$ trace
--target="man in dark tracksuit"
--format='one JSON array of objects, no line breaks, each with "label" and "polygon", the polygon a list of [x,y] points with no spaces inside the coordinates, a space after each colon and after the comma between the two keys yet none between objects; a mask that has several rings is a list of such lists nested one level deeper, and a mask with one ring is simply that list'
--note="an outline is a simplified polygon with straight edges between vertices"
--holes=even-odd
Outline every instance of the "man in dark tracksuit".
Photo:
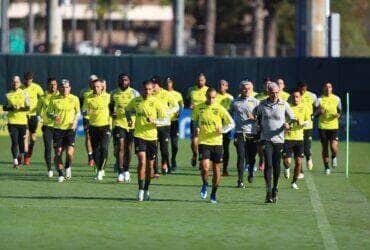
[{"label": "man in dark tracksuit", "polygon": [[[279,88],[277,84],[273,82],[268,84],[268,93],[269,97],[265,100],[263,100],[257,108],[255,114],[256,114],[261,131],[260,141],[262,145],[264,154],[265,166],[264,174],[266,185],[266,203],[273,203],[277,202],[278,183],[280,175],[281,152],[284,141],[284,132],[289,129],[289,124],[285,121],[287,116],[289,121],[294,119],[294,114],[287,102],[280,99],[279,96]],[[273,188],[271,185],[271,175],[273,171]]]}]

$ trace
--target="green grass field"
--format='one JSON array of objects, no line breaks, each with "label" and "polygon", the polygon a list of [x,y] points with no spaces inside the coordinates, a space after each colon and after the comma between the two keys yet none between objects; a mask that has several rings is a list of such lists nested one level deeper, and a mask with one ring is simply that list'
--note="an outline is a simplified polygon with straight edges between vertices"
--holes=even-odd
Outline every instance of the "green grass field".
[{"label": "green grass field", "polygon": [[[175,175],[165,176],[152,182],[151,191],[152,201],[139,203],[135,200],[137,189],[135,173],[132,184],[117,184],[112,168],[113,158],[110,154],[107,176],[101,184],[94,181],[92,170],[85,165],[86,157],[82,140],[78,140],[72,181],[57,183],[56,178],[47,179],[42,156],[43,147],[40,139],[36,144],[32,168],[24,167],[18,170],[12,170],[9,138],[0,138],[0,249],[133,249],[270,249],[365,249],[370,247],[370,153],[370,144],[358,143],[351,143],[350,179],[346,180],[344,174],[344,142],[339,157],[339,168],[329,176],[323,175],[319,153],[319,143],[313,145],[315,168],[311,173],[306,172],[306,178],[299,182],[300,190],[290,190],[290,180],[281,179],[278,204],[264,204],[265,189],[262,174],[258,172],[254,184],[248,184],[247,189],[236,189],[236,172],[234,147],[230,145],[232,153],[231,160],[231,176],[222,179],[218,193],[219,205],[199,200],[199,192],[201,183],[198,171],[189,166],[190,152],[188,141],[181,142],[178,164],[179,168]],[[132,166],[137,166],[135,157]]]}]

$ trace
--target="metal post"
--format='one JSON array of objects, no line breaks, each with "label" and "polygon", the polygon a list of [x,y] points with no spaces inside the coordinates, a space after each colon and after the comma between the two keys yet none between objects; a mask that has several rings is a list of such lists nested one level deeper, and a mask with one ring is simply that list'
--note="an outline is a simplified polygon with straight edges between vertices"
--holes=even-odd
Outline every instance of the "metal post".
[{"label": "metal post", "polygon": [[76,52],[76,32],[77,28],[76,11],[76,0],[72,0],[72,18],[71,22],[72,36],[72,44],[73,52]]},{"label": "metal post", "polygon": [[2,0],[1,3],[1,52],[4,53],[8,53],[9,51],[9,22],[7,14],[8,9],[9,5],[9,0]]},{"label": "metal post", "polygon": [[28,0],[29,9],[28,22],[28,53],[33,53],[34,51],[33,35],[34,31],[34,22],[33,5],[32,0]]},{"label": "metal post", "polygon": [[184,0],[175,0],[174,3],[174,10],[175,30],[175,54],[178,56],[182,56],[185,54],[184,33],[184,27],[185,5]]},{"label": "metal post", "polygon": [[48,8],[49,11],[48,16],[48,40],[49,42],[48,47],[49,53],[54,54],[61,54],[62,52],[63,33],[62,22],[62,18],[60,12],[59,1],[57,0],[48,0],[49,7]]}]

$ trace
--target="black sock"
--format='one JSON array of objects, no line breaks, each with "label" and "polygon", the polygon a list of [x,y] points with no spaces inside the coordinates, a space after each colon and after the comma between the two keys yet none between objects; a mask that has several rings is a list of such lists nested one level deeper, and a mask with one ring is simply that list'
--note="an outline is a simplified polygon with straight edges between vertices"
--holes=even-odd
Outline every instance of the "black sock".
[{"label": "black sock", "polygon": [[336,154],[334,152],[331,157],[331,159],[332,159],[336,158]]},{"label": "black sock", "polygon": [[88,153],[88,159],[89,161],[93,160],[93,153]]},{"label": "black sock", "polygon": [[125,169],[120,169],[118,170],[119,174],[123,174],[124,170]]},{"label": "black sock", "polygon": [[143,190],[144,188],[144,180],[139,180],[141,179],[138,180],[139,190]]},{"label": "black sock", "polygon": [[145,191],[149,190],[149,187],[151,180],[150,176],[149,178],[146,178],[145,181],[144,189]]},{"label": "black sock", "polygon": [[58,169],[58,174],[59,178],[61,176],[63,176],[63,171],[60,169]]},{"label": "black sock", "polygon": [[125,171],[125,172],[129,170],[129,166],[125,164],[123,164],[123,171]]},{"label": "black sock", "polygon": [[213,185],[211,195],[214,196],[212,195],[216,195],[217,189],[219,187],[214,187]]},{"label": "black sock", "polygon": [[329,169],[329,163],[328,162],[324,162],[325,169]]},{"label": "black sock", "polygon": [[306,156],[306,159],[307,161],[311,159],[311,156]]},{"label": "black sock", "polygon": [[208,186],[208,182],[204,176],[202,176],[203,185],[204,185]]}]

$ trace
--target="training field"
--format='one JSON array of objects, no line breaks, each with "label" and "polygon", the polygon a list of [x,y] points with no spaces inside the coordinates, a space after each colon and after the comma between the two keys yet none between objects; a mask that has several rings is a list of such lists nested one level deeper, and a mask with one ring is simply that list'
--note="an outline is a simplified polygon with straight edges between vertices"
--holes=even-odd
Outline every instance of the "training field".
[{"label": "training field", "polygon": [[[150,202],[136,202],[136,175],[133,175],[133,184],[117,184],[112,169],[113,159],[111,154],[107,170],[107,176],[101,184],[94,181],[92,170],[85,165],[86,158],[82,139],[78,140],[72,180],[64,183],[57,183],[56,178],[48,180],[43,162],[41,138],[36,144],[32,167],[13,171],[10,161],[9,138],[1,137],[0,145],[0,249],[136,249],[263,249],[269,248],[278,249],[370,249],[370,144],[358,143],[351,143],[351,169],[349,181],[344,178],[344,161],[345,149],[342,143],[338,169],[329,176],[323,175],[319,157],[319,143],[313,145],[315,169],[310,173],[306,170],[306,179],[299,181],[300,190],[290,190],[290,181],[282,178],[279,195],[280,199],[278,204],[264,204],[265,193],[263,177],[259,171],[253,184],[247,184],[248,189],[235,189],[236,181],[235,153],[232,144],[231,176],[222,179],[218,194],[219,204],[213,204],[200,200],[199,193],[201,181],[197,170],[190,167],[190,151],[187,140],[181,143],[178,163],[179,169],[175,175],[165,176],[152,182]],[[132,165],[136,165],[135,157]]]}]

